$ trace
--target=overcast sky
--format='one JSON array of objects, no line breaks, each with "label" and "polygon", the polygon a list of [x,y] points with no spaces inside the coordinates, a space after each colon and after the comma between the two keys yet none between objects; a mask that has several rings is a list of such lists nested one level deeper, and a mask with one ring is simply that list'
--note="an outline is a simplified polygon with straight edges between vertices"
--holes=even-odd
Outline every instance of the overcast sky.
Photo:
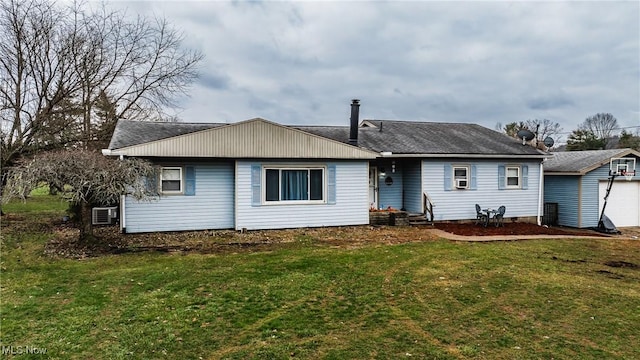
[{"label": "overcast sky", "polygon": [[347,125],[350,114],[349,104],[352,98],[361,99],[361,119],[385,119],[476,123],[495,130],[497,123],[546,118],[559,123],[567,134],[587,117],[599,112],[610,112],[617,118],[620,125],[635,133],[640,123],[640,2],[456,2],[410,1],[397,2],[361,1],[342,2],[140,1],[111,3],[115,6],[126,7],[129,14],[157,15],[165,18],[186,34],[186,46],[200,49],[205,55],[200,80],[193,86],[178,115],[184,122],[234,122],[258,117],[284,124]]}]

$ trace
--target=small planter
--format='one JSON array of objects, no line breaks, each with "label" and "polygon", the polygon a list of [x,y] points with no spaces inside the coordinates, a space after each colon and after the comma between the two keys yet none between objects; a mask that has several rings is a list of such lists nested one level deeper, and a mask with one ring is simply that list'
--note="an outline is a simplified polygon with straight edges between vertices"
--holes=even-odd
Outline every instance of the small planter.
[{"label": "small planter", "polygon": [[375,211],[370,211],[369,216],[370,220],[368,224],[373,225],[404,226],[409,226],[408,213],[404,211],[390,210],[373,210]]}]

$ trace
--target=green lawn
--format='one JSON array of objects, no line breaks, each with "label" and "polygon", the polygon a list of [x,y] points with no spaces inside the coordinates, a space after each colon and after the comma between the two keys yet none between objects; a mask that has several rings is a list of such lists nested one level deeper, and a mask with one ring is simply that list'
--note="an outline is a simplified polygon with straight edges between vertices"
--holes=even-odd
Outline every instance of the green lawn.
[{"label": "green lawn", "polygon": [[[1,346],[6,349],[46,348],[48,358],[137,359],[171,358],[200,359],[279,359],[296,358],[317,359],[467,359],[640,359],[640,267],[640,242],[630,240],[553,240],[483,243],[462,243],[443,240],[399,245],[367,245],[354,248],[336,248],[307,237],[260,252],[241,251],[222,255],[143,253],[107,256],[83,260],[51,259],[42,254],[45,242],[51,237],[44,218],[64,215],[63,207],[53,197],[43,196],[24,204],[12,204],[2,209],[39,224],[30,231],[27,226],[2,227],[1,288]],[[626,262],[624,267],[612,267],[604,264],[611,261]],[[41,359],[43,355],[23,355],[19,358]],[[35,210],[29,202],[40,203]]]}]

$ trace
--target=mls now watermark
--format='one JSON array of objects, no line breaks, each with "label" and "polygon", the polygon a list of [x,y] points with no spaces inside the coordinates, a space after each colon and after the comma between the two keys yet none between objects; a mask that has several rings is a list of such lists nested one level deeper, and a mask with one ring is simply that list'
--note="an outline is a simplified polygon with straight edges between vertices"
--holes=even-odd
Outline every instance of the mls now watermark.
[{"label": "mls now watermark", "polygon": [[26,345],[28,346],[1,346],[1,354],[4,355],[43,355],[47,353],[47,349],[39,347]]}]

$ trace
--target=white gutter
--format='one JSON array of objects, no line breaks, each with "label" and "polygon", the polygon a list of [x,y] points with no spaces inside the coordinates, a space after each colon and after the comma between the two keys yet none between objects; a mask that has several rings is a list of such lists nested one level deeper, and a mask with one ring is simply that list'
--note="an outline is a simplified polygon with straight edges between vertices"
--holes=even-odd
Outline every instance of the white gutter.
[{"label": "white gutter", "polygon": [[102,149],[101,151],[104,156],[108,156],[112,155],[111,153],[111,149]]},{"label": "white gutter", "polygon": [[536,159],[538,158],[543,159],[553,157],[548,155],[512,155],[490,154],[408,154],[385,152],[380,152],[381,156],[385,157],[396,158],[486,158],[497,159],[501,158],[518,159]]},{"label": "white gutter", "polygon": [[537,222],[538,226],[541,226],[541,210],[543,206],[543,196],[544,176],[543,162],[540,163],[540,167],[539,174],[540,172],[539,187],[539,198],[537,216]]}]

